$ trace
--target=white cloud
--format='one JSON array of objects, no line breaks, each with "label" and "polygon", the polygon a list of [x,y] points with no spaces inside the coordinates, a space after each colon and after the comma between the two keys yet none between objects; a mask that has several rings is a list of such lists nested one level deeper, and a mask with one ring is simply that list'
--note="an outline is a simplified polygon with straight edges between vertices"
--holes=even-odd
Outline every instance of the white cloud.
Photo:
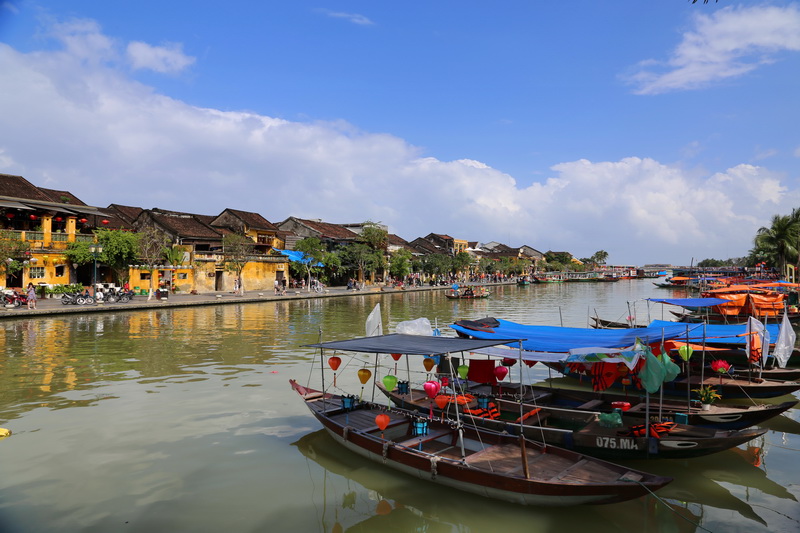
[{"label": "white cloud", "polygon": [[422,157],[420,149],[395,136],[359,131],[346,122],[294,122],[251,113],[199,108],[168,97],[130,79],[111,62],[97,60],[113,56],[111,41],[86,25],[87,35],[69,31],[64,51],[22,54],[0,42],[0,112],[5,126],[0,132],[0,170],[24,176],[37,185],[69,190],[88,203],[103,206],[114,203],[214,214],[228,207],[258,212],[276,223],[291,215],[318,218],[340,223],[373,220],[388,224],[392,232],[410,240],[433,231],[477,241],[499,240],[512,245],[527,244],[541,250],[567,250],[582,258],[604,248],[614,263],[687,262],[691,256],[725,258],[746,253],[756,229],[776,213],[787,213],[800,202],[796,191],[788,191],[779,178],[760,166],[741,165],[704,177],[648,159],[631,157],[609,162],[574,161],[555,164],[544,180],[523,187],[511,176],[474,160],[442,161],[433,157]]},{"label": "white cloud", "polygon": [[195,58],[184,54],[182,49],[182,45],[178,43],[168,43],[163,46],[153,46],[143,42],[130,42],[127,48],[127,54],[131,64],[134,69],[149,69],[161,73],[169,73],[180,72],[195,62]]},{"label": "white cloud", "polygon": [[369,18],[363,15],[354,13],[336,12],[331,11],[327,10],[323,10],[329,17],[336,18],[341,18],[358,25],[370,25],[375,24]]},{"label": "white cloud", "polygon": [[800,10],[796,4],[783,7],[773,6],[731,7],[723,8],[711,15],[695,15],[693,30],[685,33],[682,40],[665,64],[651,59],[641,62],[636,72],[628,77],[628,81],[635,86],[637,94],[656,94],[679,90],[688,90],[704,87],[718,81],[743,75],[761,66],[776,61],[779,53],[783,51],[800,52]]}]

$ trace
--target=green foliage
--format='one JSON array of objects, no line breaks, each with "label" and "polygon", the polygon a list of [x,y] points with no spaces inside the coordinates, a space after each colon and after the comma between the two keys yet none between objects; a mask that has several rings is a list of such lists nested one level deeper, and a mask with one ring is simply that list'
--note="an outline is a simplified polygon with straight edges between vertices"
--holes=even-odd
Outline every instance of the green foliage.
[{"label": "green foliage", "polygon": [[30,248],[30,244],[26,241],[21,240],[18,233],[12,231],[0,230],[0,274],[15,274],[21,270],[23,266],[21,262],[26,253]]},{"label": "green foliage", "polygon": [[569,265],[572,261],[573,257],[570,253],[566,252],[555,252],[549,251],[544,254],[545,260],[549,263],[559,263],[563,265]]},{"label": "green foliage", "polygon": [[796,208],[791,215],[774,215],[769,226],[759,228],[754,239],[755,250],[751,254],[764,257],[770,265],[779,267],[780,272],[784,273],[787,262],[797,263],[798,257],[798,252],[800,241],[800,212]]},{"label": "green foliage", "polygon": [[423,257],[423,271],[430,275],[440,276],[448,273],[452,271],[452,256],[441,254],[431,254]]},{"label": "green foliage", "polygon": [[223,253],[226,269],[240,277],[242,271],[251,258],[255,242],[246,236],[234,233],[230,233],[223,236],[222,242],[223,246]]},{"label": "green foliage", "polygon": [[479,271],[490,275],[494,273],[497,269],[497,262],[491,259],[485,257],[480,259],[478,263],[478,267]]},{"label": "green foliage", "polygon": [[95,232],[97,237],[98,243],[103,248],[103,252],[98,256],[98,261],[102,262],[110,267],[114,271],[116,280],[127,280],[129,271],[128,265],[135,263],[138,256],[140,235],[136,233],[126,231],[106,229],[100,229]]},{"label": "green foliage", "polygon": [[726,261],[714,259],[705,259],[698,262],[696,266],[699,268],[712,267],[721,267],[728,266],[730,260]]},{"label": "green foliage", "polygon": [[[303,252],[307,257],[311,259],[311,263],[290,262],[290,274],[294,277],[300,278],[304,276],[308,277],[308,288],[310,288],[311,273],[319,267],[310,265],[320,263],[325,264],[325,259],[329,253],[319,239],[315,237],[307,237],[297,242],[294,247],[295,251]],[[338,257],[335,261],[339,263]]]},{"label": "green foliage", "polygon": [[370,221],[365,221],[362,225],[362,230],[357,240],[359,242],[365,244],[374,250],[386,251],[388,244],[388,232],[377,223]]},{"label": "green foliage", "polygon": [[463,251],[456,253],[452,260],[451,272],[455,273],[467,271],[473,262],[472,256],[471,256],[466,252]]},{"label": "green foliage", "polygon": [[141,263],[152,269],[155,265],[162,261],[163,256],[169,242],[169,237],[163,232],[154,227],[148,226],[139,232],[138,255]]},{"label": "green foliage", "polygon": [[393,277],[402,279],[412,271],[412,253],[406,249],[402,248],[392,253],[389,264],[389,272]]},{"label": "green foliage", "polygon": [[357,273],[358,280],[363,280],[365,276],[378,269],[382,263],[382,252],[374,249],[363,243],[354,243],[342,248],[339,253],[343,266],[354,269]]}]

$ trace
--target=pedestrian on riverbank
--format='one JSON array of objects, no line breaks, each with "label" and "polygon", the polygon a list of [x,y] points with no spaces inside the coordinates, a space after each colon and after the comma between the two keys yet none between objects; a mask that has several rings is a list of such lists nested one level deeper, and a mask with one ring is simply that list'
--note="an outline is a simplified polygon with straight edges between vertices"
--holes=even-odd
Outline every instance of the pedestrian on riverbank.
[{"label": "pedestrian on riverbank", "polygon": [[32,283],[29,282],[26,289],[27,295],[27,305],[28,309],[36,309],[36,295],[35,288]]}]

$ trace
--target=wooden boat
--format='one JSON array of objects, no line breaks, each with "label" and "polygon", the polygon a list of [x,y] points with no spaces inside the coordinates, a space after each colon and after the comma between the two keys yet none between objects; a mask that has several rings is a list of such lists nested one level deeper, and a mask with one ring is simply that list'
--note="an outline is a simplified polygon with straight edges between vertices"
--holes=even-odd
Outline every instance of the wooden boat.
[{"label": "wooden boat", "polygon": [[798,404],[798,400],[786,401],[778,404],[766,403],[738,404],[728,403],[714,403],[707,410],[703,410],[697,401],[688,402],[684,399],[662,399],[652,394],[649,399],[649,413],[646,396],[640,391],[627,391],[623,393],[604,391],[594,391],[586,389],[554,387],[550,385],[496,385],[469,383],[466,389],[472,394],[499,397],[521,397],[528,402],[534,399],[539,406],[574,408],[596,412],[608,413],[621,406],[627,416],[643,420],[649,414],[650,418],[662,421],[672,421],[697,426],[721,429],[744,429],[774,418]]},{"label": "wooden boat", "polygon": [[[342,397],[307,388],[290,379],[291,386],[303,399],[311,412],[336,441],[352,451],[381,464],[423,479],[468,492],[520,504],[555,506],[614,503],[641,497],[664,486],[673,479],[667,477],[656,476],[559,448],[530,441],[524,438],[418,418],[408,411],[388,410],[369,403],[356,402],[346,408]],[[388,416],[384,429],[378,428],[378,415]]]},{"label": "wooden boat", "polygon": [[617,418],[612,414],[601,416],[596,412],[572,408],[546,406],[533,399],[522,404],[498,398],[479,397],[469,394],[441,395],[435,402],[420,389],[401,393],[398,389],[390,391],[378,384],[376,385],[397,405],[405,409],[415,409],[422,412],[432,411],[435,415],[450,418],[462,417],[468,424],[495,431],[517,435],[521,432],[526,438],[545,442],[603,459],[622,460],[657,458],[682,458],[702,456],[733,448],[766,433],[765,429],[726,430],[667,422],[644,425],[640,419],[623,413]]},{"label": "wooden boat", "polygon": [[560,283],[565,282],[566,279],[563,273],[555,272],[548,272],[546,273],[542,272],[542,273],[533,274],[532,278],[538,283]]},{"label": "wooden boat", "polygon": [[467,287],[462,290],[458,290],[448,289],[445,295],[448,299],[478,299],[487,298],[491,295],[489,291],[482,287],[473,290],[471,287]]}]

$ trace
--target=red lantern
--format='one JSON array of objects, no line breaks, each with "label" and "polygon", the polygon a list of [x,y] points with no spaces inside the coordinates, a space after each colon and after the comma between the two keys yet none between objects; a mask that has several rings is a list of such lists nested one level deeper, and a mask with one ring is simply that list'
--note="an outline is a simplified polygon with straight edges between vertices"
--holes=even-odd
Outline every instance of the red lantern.
[{"label": "red lantern", "polygon": [[376,424],[381,431],[384,431],[390,422],[390,417],[384,413],[376,415],[375,420]]},{"label": "red lantern", "polygon": [[437,395],[434,399],[435,402],[439,409],[444,409],[447,404],[449,403],[450,397],[446,395]]},{"label": "red lantern", "polygon": [[83,218],[82,218],[77,221],[83,224],[87,223],[89,219]]},{"label": "red lantern", "polygon": [[38,216],[34,214],[30,214],[29,216],[30,220],[37,220]]},{"label": "red lantern", "polygon": [[503,358],[501,363],[503,366],[510,367],[515,365],[517,361],[515,359],[511,358]]},{"label": "red lantern", "polygon": [[424,383],[423,387],[426,393],[430,399],[434,399],[438,393],[441,387],[439,383],[435,381],[428,381]]},{"label": "red lantern", "polygon": [[16,214],[8,212],[10,213],[6,213],[6,217],[9,219],[15,218],[14,217],[15,215]]},{"label": "red lantern", "polygon": [[60,217],[56,217],[55,216],[54,221],[59,222],[60,222],[64,219],[63,218],[59,216]]},{"label": "red lantern", "polygon": [[443,387],[447,387],[449,384],[449,377],[447,376],[442,376],[440,379],[441,384]]},{"label": "red lantern", "polygon": [[528,360],[524,360],[524,362],[529,368],[534,366],[537,362],[537,361]]},{"label": "red lantern", "polygon": [[400,361],[399,360],[402,356],[402,354],[398,353],[390,353],[391,357],[396,361]]},{"label": "red lantern", "polygon": [[104,219],[101,221],[103,225],[105,225],[109,224],[110,221],[106,219]]},{"label": "red lantern", "polygon": [[336,371],[339,367],[341,363],[341,358],[337,356],[333,356],[328,359],[328,363],[330,367],[333,371]]},{"label": "red lantern", "polygon": [[502,381],[507,375],[509,371],[508,367],[502,366],[498,366],[494,368],[494,372],[495,376],[498,380],[498,381]]}]

